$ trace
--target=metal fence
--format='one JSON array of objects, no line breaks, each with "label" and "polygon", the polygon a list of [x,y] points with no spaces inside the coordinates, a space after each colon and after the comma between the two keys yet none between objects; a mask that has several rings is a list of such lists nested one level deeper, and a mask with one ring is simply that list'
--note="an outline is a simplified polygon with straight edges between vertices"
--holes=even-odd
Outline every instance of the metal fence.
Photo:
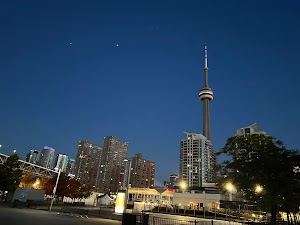
[{"label": "metal fence", "polygon": [[152,216],[149,218],[148,225],[199,225],[201,224],[196,222],[198,221],[194,220],[195,221],[189,220],[191,221],[185,220],[178,220],[174,219],[166,218]]},{"label": "metal fence", "polygon": [[148,224],[146,225],[241,225],[242,223],[230,221],[214,220],[208,220],[204,221],[196,220],[185,220],[166,218],[154,216],[150,216],[149,219]]}]

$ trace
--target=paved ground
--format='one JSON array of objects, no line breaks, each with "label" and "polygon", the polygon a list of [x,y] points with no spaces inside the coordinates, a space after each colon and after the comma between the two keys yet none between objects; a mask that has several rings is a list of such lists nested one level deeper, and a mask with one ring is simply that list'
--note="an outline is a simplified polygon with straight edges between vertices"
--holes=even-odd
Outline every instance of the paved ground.
[{"label": "paved ground", "polygon": [[86,218],[80,218],[64,215],[58,215],[56,211],[49,212],[44,210],[40,210],[25,208],[13,208],[7,205],[0,205],[0,224],[3,225],[97,225],[122,225],[121,221],[99,218],[92,218],[94,217]]}]

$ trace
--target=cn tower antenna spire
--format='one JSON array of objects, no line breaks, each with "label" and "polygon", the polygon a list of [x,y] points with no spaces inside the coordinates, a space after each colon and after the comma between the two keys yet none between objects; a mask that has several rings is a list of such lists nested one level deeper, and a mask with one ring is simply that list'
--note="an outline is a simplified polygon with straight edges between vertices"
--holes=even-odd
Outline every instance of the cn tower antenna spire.
[{"label": "cn tower antenna spire", "polygon": [[204,68],[208,69],[208,63],[207,50],[207,46],[205,43],[205,59]]}]

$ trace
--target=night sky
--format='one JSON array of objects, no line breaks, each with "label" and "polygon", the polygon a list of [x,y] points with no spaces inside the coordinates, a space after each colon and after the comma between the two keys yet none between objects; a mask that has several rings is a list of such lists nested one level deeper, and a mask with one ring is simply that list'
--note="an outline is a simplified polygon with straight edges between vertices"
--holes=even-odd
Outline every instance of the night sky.
[{"label": "night sky", "polygon": [[186,138],[184,131],[202,133],[202,117],[203,105],[198,98],[198,92],[203,86],[204,48],[206,42],[208,49],[209,85],[214,92],[214,100],[210,103],[212,140],[215,152],[223,147],[227,139],[236,133],[237,129],[257,122],[264,131],[281,140],[289,149],[299,149],[300,84],[300,4],[299,0],[283,1],[169,1],[165,0],[155,1],[66,1],[26,1],[0,0],[0,136],[1,152],[10,155],[15,148],[22,159],[31,148],[40,150],[46,145],[56,149],[55,153],[64,153],[74,158],[79,140],[87,139],[101,146],[104,136],[115,135],[121,140],[129,142],[128,157],[141,152],[145,159],[156,162],[156,184],[160,184],[169,179],[169,175],[179,171],[180,140]]}]

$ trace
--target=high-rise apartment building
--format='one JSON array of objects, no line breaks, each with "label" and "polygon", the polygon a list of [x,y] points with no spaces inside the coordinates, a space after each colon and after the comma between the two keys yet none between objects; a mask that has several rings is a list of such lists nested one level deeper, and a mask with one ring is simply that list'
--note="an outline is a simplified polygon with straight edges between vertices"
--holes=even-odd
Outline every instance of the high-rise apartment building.
[{"label": "high-rise apartment building", "polygon": [[215,156],[213,150],[211,140],[210,117],[209,108],[209,104],[213,99],[213,93],[212,89],[208,86],[208,63],[207,48],[205,45],[204,58],[204,87],[200,90],[199,94],[199,98],[203,103],[203,135],[194,133],[187,133],[187,139],[181,140],[180,151],[180,169],[179,180],[184,182],[190,187],[198,187],[203,185],[201,183],[212,182],[214,177],[213,170],[213,166],[216,162]]},{"label": "high-rise apartment building", "polygon": [[57,156],[55,162],[54,170],[57,171],[59,171],[60,169],[60,171],[65,173],[66,171],[67,166],[69,159],[69,157],[67,155],[63,154],[57,154]]},{"label": "high-rise apartment building", "polygon": [[237,130],[236,136],[248,136],[254,134],[259,134],[266,135],[266,132],[262,131],[257,123],[255,123],[251,125],[246,127],[241,128]]},{"label": "high-rise apartment building", "polygon": [[100,159],[101,159],[102,149],[99,145],[94,144],[87,140],[84,140],[79,142],[77,150],[76,159],[76,165],[75,176],[77,180],[81,183],[85,185],[93,190],[95,190],[96,187],[97,175]]},{"label": "high-rise apartment building", "polygon": [[116,193],[119,188],[123,185],[124,173],[124,169],[125,159],[127,159],[128,147],[128,143],[119,140],[114,136],[108,136],[104,138],[103,147],[100,166],[98,173],[97,184],[97,191],[104,193],[111,192]]},{"label": "high-rise apartment building", "polygon": [[67,165],[66,172],[67,175],[71,177],[75,177],[76,169],[76,164],[75,159],[73,159],[69,158]]},{"label": "high-rise apartment building", "polygon": [[179,175],[175,174],[171,174],[170,177],[169,183],[168,187],[171,188],[172,188],[176,185],[178,185],[179,177]]},{"label": "high-rise apartment building", "polygon": [[200,134],[192,133],[186,133],[187,139],[181,140],[180,153],[180,182],[182,181],[186,183],[188,187],[201,187],[203,183],[211,182],[213,178],[213,162],[211,159],[213,158],[212,147],[210,141],[204,136]]},{"label": "high-rise apartment building", "polygon": [[37,150],[31,149],[29,153],[26,156],[26,157],[25,161],[33,164],[38,164],[39,160],[40,152]]},{"label": "high-rise apartment building", "polygon": [[[131,187],[144,188],[152,188],[154,187],[155,167],[155,163],[151,161],[142,158],[142,155],[140,152],[130,159],[131,161],[131,168],[129,176],[130,176],[130,183]],[[125,179],[126,181],[126,176]]]},{"label": "high-rise apartment building", "polygon": [[44,146],[43,150],[41,152],[38,165],[39,165],[46,168],[52,169],[53,160],[55,151],[55,149],[51,147],[45,146]]}]

